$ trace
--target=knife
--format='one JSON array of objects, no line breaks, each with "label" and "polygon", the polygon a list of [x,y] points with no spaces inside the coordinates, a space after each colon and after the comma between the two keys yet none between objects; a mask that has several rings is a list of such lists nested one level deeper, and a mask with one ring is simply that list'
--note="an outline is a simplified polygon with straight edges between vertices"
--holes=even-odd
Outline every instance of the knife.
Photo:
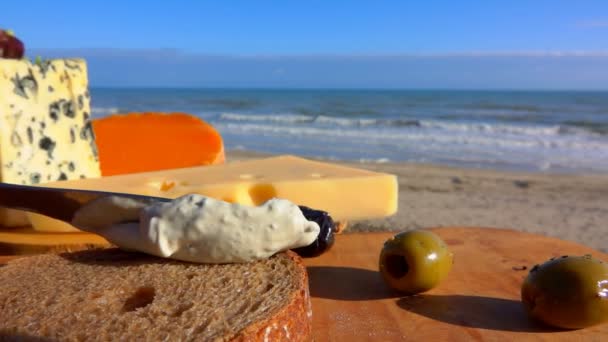
[{"label": "knife", "polygon": [[36,213],[51,217],[69,223],[72,221],[75,213],[82,207],[93,201],[103,197],[112,196],[137,200],[145,204],[151,204],[155,202],[167,202],[172,199],[166,198],[133,194],[101,191],[43,187],[41,186],[20,185],[4,183],[0,183],[0,206],[9,208],[22,210]]}]

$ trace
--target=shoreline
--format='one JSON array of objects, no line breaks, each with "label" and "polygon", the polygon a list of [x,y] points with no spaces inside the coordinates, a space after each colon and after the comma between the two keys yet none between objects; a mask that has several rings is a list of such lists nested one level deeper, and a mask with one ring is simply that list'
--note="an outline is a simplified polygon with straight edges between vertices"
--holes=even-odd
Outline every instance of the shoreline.
[{"label": "shoreline", "polygon": [[[512,229],[549,236],[582,244],[602,252],[608,252],[608,175],[598,174],[544,173],[517,171],[503,171],[424,164],[389,162],[382,163],[333,160],[307,157],[305,158],[392,174],[398,176],[399,192],[399,208],[397,213],[390,217],[349,222],[347,232],[362,231],[397,231],[446,226],[471,226]],[[269,157],[277,154],[253,151],[226,150],[226,162]]]}]

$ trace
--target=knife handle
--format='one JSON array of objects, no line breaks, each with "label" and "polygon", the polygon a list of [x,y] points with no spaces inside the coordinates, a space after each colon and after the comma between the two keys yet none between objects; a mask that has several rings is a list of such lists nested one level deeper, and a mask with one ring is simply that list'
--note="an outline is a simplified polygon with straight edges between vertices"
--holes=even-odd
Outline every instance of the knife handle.
[{"label": "knife handle", "polygon": [[88,190],[68,189],[0,183],[0,206],[9,208],[22,210],[37,213],[70,223],[76,211],[89,202],[104,196],[118,196],[131,198],[146,201],[167,201],[170,199],[139,195]]}]

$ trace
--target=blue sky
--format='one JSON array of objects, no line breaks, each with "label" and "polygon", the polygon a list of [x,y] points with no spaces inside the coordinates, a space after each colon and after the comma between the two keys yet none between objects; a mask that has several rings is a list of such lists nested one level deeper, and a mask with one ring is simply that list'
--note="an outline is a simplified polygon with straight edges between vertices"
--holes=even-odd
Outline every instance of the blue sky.
[{"label": "blue sky", "polygon": [[[238,86],[308,87],[475,88],[608,89],[608,0],[567,1],[518,0],[506,1],[358,1],[354,0],[312,1],[95,1],[31,1],[2,3],[2,26],[13,29],[26,44],[28,55],[59,56],[81,56],[88,59],[92,86]],[[116,73],[116,66],[130,68]]]}]

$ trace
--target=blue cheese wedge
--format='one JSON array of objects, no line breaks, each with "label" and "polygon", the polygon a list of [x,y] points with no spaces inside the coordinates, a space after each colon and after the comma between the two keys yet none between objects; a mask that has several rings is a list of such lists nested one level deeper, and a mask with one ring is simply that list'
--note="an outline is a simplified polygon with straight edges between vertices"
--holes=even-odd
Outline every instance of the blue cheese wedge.
[{"label": "blue cheese wedge", "polygon": [[[26,60],[0,59],[0,178],[2,182],[28,185],[56,181],[96,177],[101,176],[90,116],[90,100],[86,62],[81,59],[63,59],[47,60],[35,63]],[[1,210],[0,215],[0,224],[7,226],[19,225],[27,222],[23,213],[12,210]]]}]

